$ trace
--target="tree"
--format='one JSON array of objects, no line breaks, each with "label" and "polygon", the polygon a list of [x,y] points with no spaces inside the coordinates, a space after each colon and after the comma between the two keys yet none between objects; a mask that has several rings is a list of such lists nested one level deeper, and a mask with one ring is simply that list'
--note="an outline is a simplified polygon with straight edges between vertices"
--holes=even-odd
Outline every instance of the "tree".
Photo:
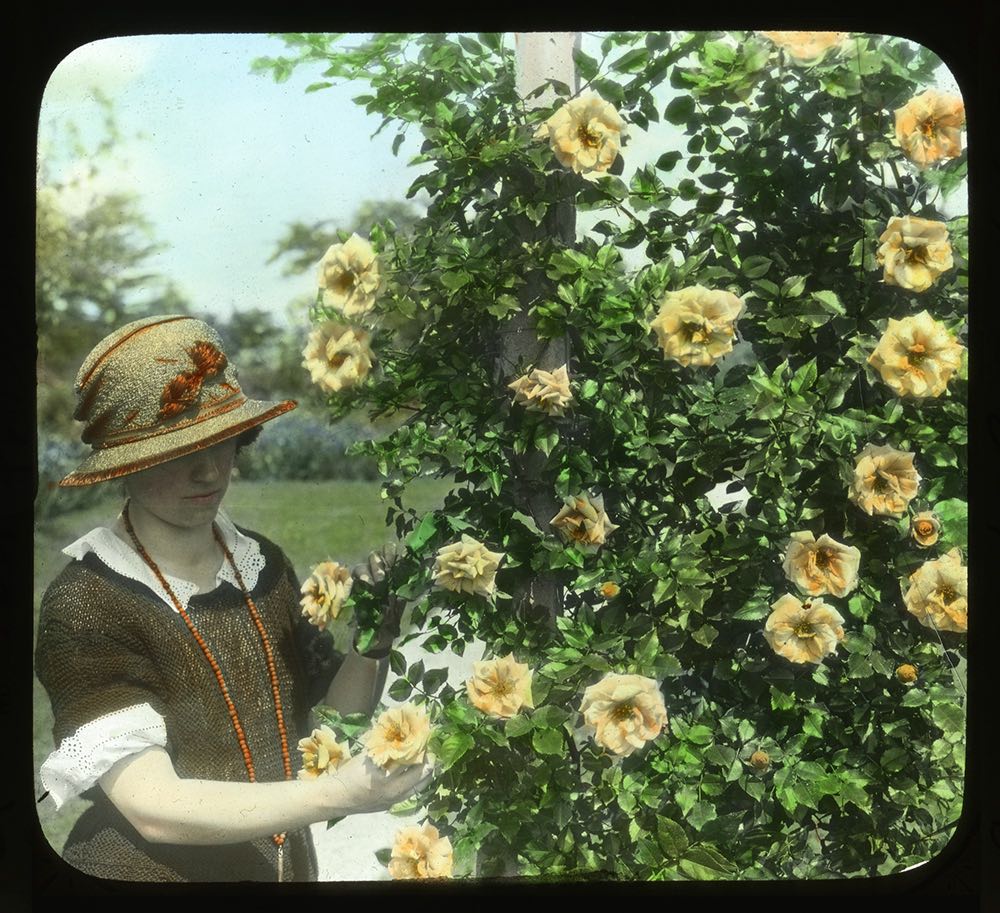
[{"label": "tree", "polygon": [[[964,181],[965,157],[956,147],[919,169],[894,134],[893,112],[922,97],[941,61],[900,39],[826,37],[804,65],[794,39],[735,33],[614,33],[575,60],[591,101],[558,83],[556,104],[531,112],[516,92],[512,51],[501,35],[379,35],[353,48],[326,34],[285,36],[293,55],[257,63],[281,79],[297,65],[321,62],[325,80],[363,79],[372,90],[355,100],[403,132],[416,126],[424,138],[412,191],[430,195],[427,214],[406,237],[372,227],[384,282],[379,297],[349,318],[369,332],[379,369],[328,396],[332,417],[366,403],[375,415],[409,406],[413,415],[388,439],[362,446],[379,460],[391,523],[407,546],[386,584],[413,604],[414,634],[430,654],[477,640],[532,670],[532,701],[504,715],[447,685],[443,673],[392,653],[393,697],[427,705],[435,724],[432,746],[444,771],[420,798],[432,823],[453,840],[457,873],[577,874],[598,872],[627,879],[806,878],[893,873],[931,857],[947,841],[962,804],[964,760],[964,635],[913,597],[913,582],[948,569],[933,594],[961,619],[966,485],[966,374],[953,360],[932,390],[922,387],[930,337],[900,342],[899,327],[923,310],[949,360],[966,331],[966,219],[943,221],[935,202]],[[617,129],[605,103],[636,132],[663,118],[683,129],[687,144],[636,164],[622,147],[629,172],[579,163]],[[537,338],[568,338],[568,399],[558,378],[530,377],[531,364],[499,365],[500,338],[526,319]],[[827,565],[859,552],[856,579],[825,591],[825,616],[803,615],[779,637],[766,630],[793,600],[797,612],[814,612],[794,555]],[[457,482],[441,509],[419,516],[402,502],[407,483],[420,475],[453,474]],[[576,238],[537,228],[566,204],[605,216]],[[474,593],[454,591],[463,535],[483,545],[464,568],[480,567]],[[953,109],[949,125],[928,115],[905,140],[943,144],[958,130]],[[364,632],[378,619],[379,588],[356,586],[350,600]],[[717,508],[706,493],[735,478],[749,496],[745,509]],[[422,330],[411,346],[396,347],[384,321],[420,316]],[[561,598],[539,613],[529,595],[541,575],[555,575]],[[538,518],[531,510],[538,493],[566,503],[556,518]],[[616,699],[608,675],[654,683]],[[352,737],[366,725],[319,709],[339,732]],[[312,317],[345,322],[344,310],[319,297]],[[569,129],[556,159],[547,141],[560,117]],[[886,445],[907,454],[894,469],[868,446]],[[819,662],[798,662],[814,637],[827,639]],[[743,355],[722,359],[738,316]],[[627,270],[621,251],[638,246],[647,262]],[[613,735],[637,714],[631,749]],[[524,471],[528,455],[540,463],[540,483]],[[835,540],[821,558],[808,536]],[[882,500],[906,488],[899,510]]]},{"label": "tree", "polygon": [[104,115],[101,133],[93,143],[85,143],[73,122],[43,121],[36,210],[36,317],[38,332],[39,427],[73,436],[73,384],[76,371],[90,349],[114,327],[152,313],[187,313],[188,305],[171,281],[148,270],[149,259],[162,249],[135,193],[102,188],[102,175],[110,166],[121,139],[110,100],[94,91]]}]

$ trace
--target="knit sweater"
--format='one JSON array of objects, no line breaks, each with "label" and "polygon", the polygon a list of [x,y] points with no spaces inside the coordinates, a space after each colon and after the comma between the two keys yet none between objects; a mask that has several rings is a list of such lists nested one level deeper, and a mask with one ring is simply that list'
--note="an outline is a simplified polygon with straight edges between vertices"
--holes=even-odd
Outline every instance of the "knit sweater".
[{"label": "knit sweater", "polygon": [[[167,751],[179,777],[242,782],[249,780],[244,760],[216,675],[179,614],[168,609],[146,585],[115,572],[91,552],[70,563],[49,586],[42,600],[35,660],[37,676],[50,695],[56,745],[90,723],[115,712],[145,704],[164,719]],[[216,846],[150,844],[123,818],[98,785],[82,794],[94,804],[83,813],[67,839],[63,856],[73,866],[98,877],[138,881],[195,881],[276,880],[278,850],[269,836],[245,843]],[[211,591],[191,597],[186,611],[215,656],[244,731],[258,782],[284,780],[279,733],[263,647],[240,590],[227,581]],[[290,562],[276,545],[253,532],[240,531],[257,541],[265,563],[251,594],[271,643],[294,770],[297,740],[309,734],[309,711],[324,695],[341,659],[332,650],[332,640],[300,617],[298,585]],[[284,849],[283,879],[315,881],[318,867],[308,828],[288,834]]]}]

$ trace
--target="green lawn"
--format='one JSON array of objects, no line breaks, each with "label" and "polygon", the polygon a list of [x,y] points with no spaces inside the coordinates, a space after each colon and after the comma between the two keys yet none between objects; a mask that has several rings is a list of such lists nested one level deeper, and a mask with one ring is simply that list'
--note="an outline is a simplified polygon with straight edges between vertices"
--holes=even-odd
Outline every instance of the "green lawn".
[{"label": "green lawn", "polygon": [[[349,480],[322,482],[288,481],[233,481],[223,506],[238,525],[259,532],[279,544],[290,558],[300,579],[304,579],[313,565],[328,558],[350,566],[364,559],[369,552],[393,538],[393,531],[384,526],[387,503],[380,499],[378,482]],[[36,524],[34,544],[34,610],[36,630],[39,601],[45,589],[68,559],[59,550],[92,528],[112,522],[122,504],[117,488],[110,488],[107,498],[91,507],[48,518]],[[43,792],[36,771],[52,749],[52,717],[47,695],[36,679],[33,694],[34,711],[33,728],[36,796]],[[45,837],[58,853],[62,848],[69,830],[88,803],[73,798],[57,814],[48,800],[39,807],[39,817]],[[448,480],[425,480],[411,483],[404,504],[420,512],[438,506],[453,483]],[[333,632],[343,646],[344,629]]]}]

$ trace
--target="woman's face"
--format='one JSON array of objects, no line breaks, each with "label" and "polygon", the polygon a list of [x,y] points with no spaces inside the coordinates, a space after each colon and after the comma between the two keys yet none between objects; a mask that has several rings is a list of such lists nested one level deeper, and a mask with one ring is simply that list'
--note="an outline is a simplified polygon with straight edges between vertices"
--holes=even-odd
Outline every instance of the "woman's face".
[{"label": "woman's face", "polygon": [[166,462],[126,477],[124,481],[127,493],[134,506],[175,527],[188,528],[209,524],[214,520],[229,483],[236,450],[236,438],[230,438],[211,447]]}]

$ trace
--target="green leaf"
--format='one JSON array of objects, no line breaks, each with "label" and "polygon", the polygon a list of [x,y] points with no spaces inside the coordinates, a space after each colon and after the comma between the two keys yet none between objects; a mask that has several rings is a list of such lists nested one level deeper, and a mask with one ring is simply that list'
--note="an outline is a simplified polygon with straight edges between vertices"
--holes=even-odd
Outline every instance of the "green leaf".
[{"label": "green leaf", "polygon": [[668,858],[675,859],[683,855],[689,846],[689,842],[683,827],[672,819],[657,815],[657,839],[660,846]]},{"label": "green leaf", "polygon": [[752,279],[756,279],[765,275],[769,270],[773,262],[771,259],[763,256],[755,255],[745,258],[742,262],[741,269],[744,275]]},{"label": "green leaf", "polygon": [[422,518],[419,525],[408,535],[404,541],[414,552],[419,552],[427,542],[435,533],[437,529],[436,525],[436,521],[433,513],[427,513]]},{"label": "green leaf", "polygon": [[795,706],[795,700],[794,696],[790,695],[771,685],[770,689],[772,710],[789,710]]},{"label": "green leaf", "polygon": [[796,276],[791,276],[784,280],[781,286],[780,293],[783,298],[792,298],[799,297],[804,291],[807,279],[807,276],[801,275]]},{"label": "green leaf", "polygon": [[761,599],[753,599],[746,603],[731,616],[734,620],[749,621],[760,620],[770,614],[771,609],[767,602]]},{"label": "green leaf", "polygon": [[790,389],[793,394],[797,394],[810,388],[816,381],[818,374],[817,362],[815,356],[798,369],[793,376],[790,382]]},{"label": "green leaf", "polygon": [[391,848],[381,848],[376,850],[374,855],[381,865],[388,866],[391,856],[392,851]]},{"label": "green leaf", "polygon": [[713,741],[714,733],[712,729],[707,726],[700,724],[696,724],[687,731],[685,738],[689,741],[699,745],[706,745]]},{"label": "green leaf", "polygon": [[953,703],[939,703],[934,705],[931,714],[934,723],[946,733],[955,733],[965,731],[965,713],[960,705]]},{"label": "green leaf", "polygon": [[532,745],[539,754],[561,756],[566,754],[566,745],[562,729],[535,729],[532,738]]},{"label": "green leaf", "polygon": [[730,767],[736,755],[735,750],[729,746],[719,745],[712,745],[705,750],[703,756],[705,761],[726,768]]},{"label": "green leaf", "polygon": [[695,111],[695,103],[693,98],[688,95],[679,95],[670,102],[665,109],[664,116],[669,123],[676,125],[684,124],[691,119]]},{"label": "green leaf", "polygon": [[706,647],[710,647],[712,643],[719,633],[718,629],[709,624],[704,624],[691,634],[692,638],[698,643]]},{"label": "green leaf", "polygon": [[812,299],[818,302],[824,309],[837,316],[842,316],[846,314],[846,309],[840,301],[839,297],[833,291],[816,291],[811,294]]},{"label": "green leaf", "polygon": [[880,763],[883,769],[891,773],[898,772],[910,764],[911,759],[908,750],[898,747],[892,747],[885,751],[880,758]]},{"label": "green leaf", "polygon": [[548,457],[559,441],[559,432],[554,429],[548,429],[540,425],[535,434],[534,443],[535,447],[540,450]]},{"label": "green leaf", "polygon": [[695,803],[686,817],[688,822],[696,829],[700,831],[705,824],[713,820],[717,817],[717,812],[715,806],[711,803],[704,800],[700,800]]},{"label": "green leaf", "polygon": [[515,738],[524,734],[533,728],[533,723],[527,716],[520,714],[507,720],[504,727],[505,733],[508,738]]},{"label": "green leaf", "polygon": [[664,171],[671,171],[682,158],[682,153],[675,151],[665,153],[659,157],[655,164],[656,169]]},{"label": "green leaf", "polygon": [[466,753],[474,746],[474,739],[468,733],[459,731],[447,734],[440,742],[436,753],[438,762],[442,771],[450,768]]},{"label": "green leaf", "polygon": [[422,690],[430,694],[434,693],[447,681],[448,671],[446,668],[429,669],[424,675],[421,684]]}]

